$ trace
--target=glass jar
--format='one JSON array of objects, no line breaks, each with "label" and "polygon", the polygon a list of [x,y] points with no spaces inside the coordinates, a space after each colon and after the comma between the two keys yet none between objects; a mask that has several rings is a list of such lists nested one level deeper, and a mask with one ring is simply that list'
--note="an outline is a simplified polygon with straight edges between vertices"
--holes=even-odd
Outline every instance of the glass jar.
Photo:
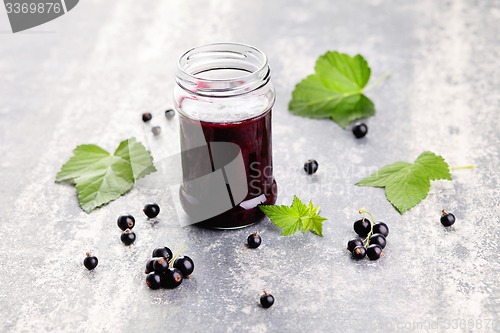
[{"label": "glass jar", "polygon": [[275,204],[278,187],[273,176],[272,159],[271,111],[275,99],[275,92],[270,80],[270,70],[267,59],[263,52],[251,46],[234,43],[218,43],[193,48],[182,55],[179,59],[174,92],[175,107],[180,117],[180,133],[183,181],[179,191],[180,201],[184,210],[190,218],[190,224],[198,223],[203,226],[225,229],[240,228],[260,221],[264,216],[258,206],[260,204]]}]

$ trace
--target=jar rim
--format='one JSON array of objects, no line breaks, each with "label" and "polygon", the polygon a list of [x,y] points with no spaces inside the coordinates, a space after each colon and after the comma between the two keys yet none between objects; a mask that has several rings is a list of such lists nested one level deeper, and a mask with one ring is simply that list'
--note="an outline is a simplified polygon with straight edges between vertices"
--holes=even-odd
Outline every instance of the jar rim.
[{"label": "jar rim", "polygon": [[[260,49],[243,43],[224,42],[201,45],[194,47],[188,50],[181,55],[177,63],[177,69],[176,78],[178,85],[189,92],[201,95],[216,96],[233,96],[253,91],[266,84],[270,78],[270,71],[267,57]],[[244,74],[229,77],[217,78],[203,76],[199,74],[222,69],[240,71]]]}]

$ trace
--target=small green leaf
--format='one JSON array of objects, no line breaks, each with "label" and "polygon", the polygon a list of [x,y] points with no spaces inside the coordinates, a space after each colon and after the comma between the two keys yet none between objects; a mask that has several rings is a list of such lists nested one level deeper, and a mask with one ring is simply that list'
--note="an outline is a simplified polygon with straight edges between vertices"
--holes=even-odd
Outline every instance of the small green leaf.
[{"label": "small green leaf", "polygon": [[64,164],[56,177],[56,182],[69,181],[75,184],[78,194],[79,203],[83,210],[88,213],[94,209],[116,199],[131,189],[136,180],[143,177],[152,172],[156,171],[150,154],[141,143],[134,138],[122,141],[113,155],[98,146],[90,144],[78,146],[74,151],[74,154],[67,163]]},{"label": "small green leaf", "polygon": [[317,235],[322,236],[322,223],[327,219],[317,215],[319,211],[319,206],[315,207],[310,201],[309,205],[306,205],[295,195],[292,204],[290,207],[283,205],[280,206],[276,205],[262,205],[258,207],[267,215],[274,224],[283,230],[281,235],[286,236],[295,234],[298,230],[302,230],[303,234],[309,230]]},{"label": "small green leaf", "polygon": [[363,93],[363,89],[369,81],[371,70],[366,61],[361,55],[351,56],[334,51],[330,51],[318,58],[315,67],[315,74],[310,75],[297,84],[292,94],[292,99],[289,104],[289,110],[296,115],[314,118],[330,118],[344,128],[355,120],[371,116],[375,114],[374,104]]},{"label": "small green leaf", "polygon": [[320,216],[312,216],[309,222],[308,227],[311,231],[319,236],[323,236],[322,232],[322,228],[323,222],[327,219]]},{"label": "small green leaf", "polygon": [[413,164],[405,162],[397,162],[383,167],[379,170],[355,184],[360,186],[381,187],[385,188],[385,193],[387,198],[391,203],[401,214],[417,205],[426,198],[430,189],[430,180],[452,180],[448,165],[442,157],[431,152],[427,151],[419,156]]}]

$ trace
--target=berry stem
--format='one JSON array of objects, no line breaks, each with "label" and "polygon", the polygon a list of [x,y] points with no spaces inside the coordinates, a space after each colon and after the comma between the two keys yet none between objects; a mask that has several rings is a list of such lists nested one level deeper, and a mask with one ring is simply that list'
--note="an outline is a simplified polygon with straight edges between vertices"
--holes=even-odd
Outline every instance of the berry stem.
[{"label": "berry stem", "polygon": [[366,93],[370,91],[382,83],[382,82],[390,77],[390,73],[386,72],[377,80],[372,84],[367,87],[361,92]]},{"label": "berry stem", "polygon": [[180,246],[182,247],[178,249],[168,263],[170,268],[172,268],[173,263],[177,257],[178,257],[181,252],[186,246],[187,245],[182,245],[184,246]]},{"label": "berry stem", "polygon": [[475,165],[467,165],[463,166],[458,166],[450,167],[450,170],[468,169],[474,169],[475,167]]},{"label": "berry stem", "polygon": [[372,214],[368,211],[367,211],[363,208],[362,208],[358,210],[359,215],[360,214],[365,214],[365,213],[369,215],[371,219],[370,222],[370,227],[371,227],[370,231],[366,237],[363,241],[364,242],[364,246],[367,247],[369,244],[369,239],[370,237],[373,233],[373,227],[375,219],[374,218]]}]

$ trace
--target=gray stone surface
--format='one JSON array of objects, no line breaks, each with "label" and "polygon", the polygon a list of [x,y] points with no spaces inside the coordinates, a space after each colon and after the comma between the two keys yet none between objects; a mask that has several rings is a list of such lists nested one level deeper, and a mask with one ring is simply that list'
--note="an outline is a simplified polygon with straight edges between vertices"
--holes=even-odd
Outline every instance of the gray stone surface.
[{"label": "gray stone surface", "polygon": [[[500,7],[498,1],[153,1],[86,1],[59,19],[26,32],[12,35],[6,15],[0,13],[0,200],[1,239],[0,244],[0,332],[107,332],[204,331],[307,332],[500,331],[499,258],[499,161]],[[192,46],[217,41],[236,41],[258,46],[268,55],[278,96],[274,111],[274,162],[280,191],[278,203],[290,203],[294,194],[320,205],[326,218],[323,239],[310,233],[286,238],[269,221],[241,230],[225,232],[178,226],[170,190],[151,186],[162,182],[161,173],[149,176],[122,198],[88,215],[78,208],[74,187],[54,184],[55,174],[77,144],[94,142],[111,151],[121,140],[134,135],[149,146],[157,161],[178,149],[177,120],[166,121],[161,110],[171,104],[176,60],[181,53]],[[294,84],[312,72],[315,58],[329,49],[365,55],[373,70],[373,79],[389,71],[392,78],[369,94],[377,106],[377,115],[369,120],[368,138],[359,141],[330,121],[293,117],[286,109]],[[476,170],[453,171],[454,182],[434,182],[427,199],[401,217],[387,201],[381,189],[354,187],[356,181],[382,165],[399,160],[413,161],[424,149],[442,154],[451,165],[476,164]],[[175,290],[150,291],[144,283],[143,266],[153,248],[159,245],[186,246],[184,253],[196,260],[193,278]],[[352,224],[362,206],[387,222],[391,230],[384,258],[376,262],[350,260],[344,244],[353,237]],[[131,248],[121,245],[115,218],[124,211],[136,215],[138,241]],[[152,225],[145,220],[140,208],[147,202],[157,201],[162,209],[159,223]],[[161,139],[155,139],[139,117],[144,110],[154,112],[153,124],[162,126]],[[253,252],[243,246],[247,235],[257,229],[263,234],[263,245]],[[101,260],[96,270],[90,273],[81,266],[85,251],[91,249]],[[276,296],[276,304],[266,311],[258,305],[259,294],[264,287]],[[459,219],[454,227],[446,230],[439,223],[440,210],[445,207]],[[307,158],[316,158],[321,166],[317,174],[308,178],[300,168]]]}]

